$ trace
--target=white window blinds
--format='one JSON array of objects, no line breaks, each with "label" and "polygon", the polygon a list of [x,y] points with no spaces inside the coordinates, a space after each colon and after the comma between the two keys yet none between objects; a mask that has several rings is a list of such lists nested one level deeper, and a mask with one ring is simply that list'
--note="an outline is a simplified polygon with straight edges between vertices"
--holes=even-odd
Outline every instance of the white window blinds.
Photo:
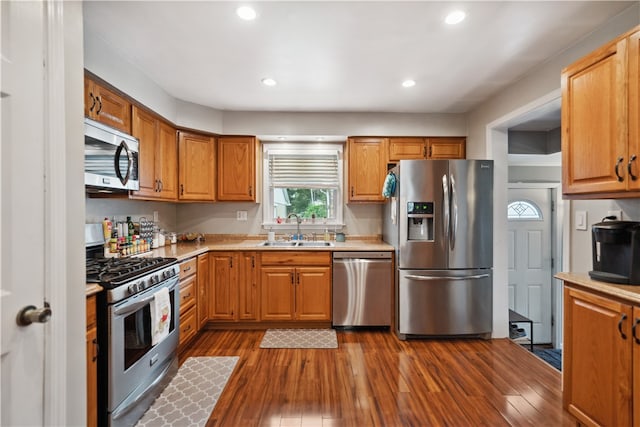
[{"label": "white window blinds", "polygon": [[307,153],[286,153],[274,151],[268,153],[270,182],[272,188],[310,188],[314,189],[323,188],[338,188],[340,183],[339,170],[339,155],[338,151],[330,152],[323,150],[323,152]]}]

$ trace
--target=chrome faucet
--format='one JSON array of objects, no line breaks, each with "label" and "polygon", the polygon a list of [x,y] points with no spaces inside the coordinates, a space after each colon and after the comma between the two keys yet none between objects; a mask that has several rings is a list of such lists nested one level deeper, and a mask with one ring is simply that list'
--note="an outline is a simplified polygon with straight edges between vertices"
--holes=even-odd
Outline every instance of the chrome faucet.
[{"label": "chrome faucet", "polygon": [[297,227],[296,235],[295,236],[295,240],[300,240],[301,233],[300,229],[300,225],[302,221],[302,220],[297,214],[293,213],[292,213],[287,216],[287,219],[291,218],[293,215],[296,219]]}]

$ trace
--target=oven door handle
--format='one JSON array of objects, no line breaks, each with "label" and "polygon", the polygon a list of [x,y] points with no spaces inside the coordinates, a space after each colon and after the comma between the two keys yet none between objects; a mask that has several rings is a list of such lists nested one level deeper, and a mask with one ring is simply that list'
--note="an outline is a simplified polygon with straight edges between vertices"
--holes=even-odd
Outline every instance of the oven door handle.
[{"label": "oven door handle", "polygon": [[[144,299],[115,308],[113,312],[116,315],[125,316],[131,313],[135,312],[146,305],[155,298],[153,294],[144,298]],[[173,291],[176,287],[179,282],[177,277],[173,281],[173,283],[168,286],[169,292]],[[161,288],[157,288],[158,291]]]}]

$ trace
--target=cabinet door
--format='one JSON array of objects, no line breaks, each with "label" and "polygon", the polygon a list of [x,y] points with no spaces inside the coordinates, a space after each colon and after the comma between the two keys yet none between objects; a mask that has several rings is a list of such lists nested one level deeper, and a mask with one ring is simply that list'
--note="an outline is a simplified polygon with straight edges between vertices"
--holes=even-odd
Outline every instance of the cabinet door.
[{"label": "cabinet door", "polygon": [[626,175],[628,136],[627,93],[626,89],[627,77],[626,59],[628,42],[624,39],[609,44],[563,70],[561,77],[562,99],[562,137],[563,193],[574,194],[614,191],[625,191],[627,184]]},{"label": "cabinet door", "polygon": [[128,100],[109,89],[96,82],[89,77],[85,76],[84,81],[84,107],[85,116],[122,131],[123,133],[131,134],[131,104]]},{"label": "cabinet door", "polygon": [[98,354],[97,335],[97,328],[94,327],[87,330],[86,335],[86,346],[87,368],[87,427],[94,427],[98,425],[97,405],[97,358]]},{"label": "cabinet door", "polygon": [[209,320],[237,320],[237,302],[238,298],[237,281],[237,263],[238,256],[234,253],[213,253],[209,253],[210,265],[209,271],[213,276],[213,286],[210,292]]},{"label": "cabinet door", "polygon": [[180,281],[180,289],[179,293],[180,301],[180,314],[182,315],[196,305],[197,297],[197,275],[192,275]]},{"label": "cabinet door", "polygon": [[215,201],[215,141],[212,137],[196,134],[183,132],[179,132],[179,200],[192,201]]},{"label": "cabinet door", "polygon": [[210,287],[209,264],[209,257],[207,253],[198,256],[197,259],[198,264],[197,275],[197,291],[198,295],[197,302],[197,311],[198,329],[204,328],[208,320],[209,310],[209,291]]},{"label": "cabinet door", "polygon": [[331,320],[331,271],[330,267],[300,267],[296,269],[296,320]]},{"label": "cabinet door", "polygon": [[259,306],[257,276],[257,254],[253,252],[240,253],[240,264],[238,270],[238,283],[239,303],[238,316],[239,320],[259,320]]},{"label": "cabinet door", "polygon": [[294,281],[295,269],[286,267],[262,267],[261,272],[260,283],[261,287],[260,291],[261,297],[261,320],[275,320],[279,321],[286,320],[294,320],[295,301],[294,296]]},{"label": "cabinet door", "polygon": [[629,130],[628,153],[629,159],[627,172],[629,180],[628,182],[630,190],[640,190],[640,30],[632,34],[629,38],[629,83],[628,87],[629,95]]},{"label": "cabinet door", "polygon": [[349,178],[349,201],[354,202],[383,202],[382,189],[387,172],[386,168],[387,160],[387,138],[350,138],[348,144],[349,166],[349,170],[348,174]]},{"label": "cabinet door", "polygon": [[632,332],[633,336],[633,358],[632,362],[633,380],[633,420],[636,426],[640,421],[640,369],[635,369],[640,366],[640,307],[633,307],[633,328]]},{"label": "cabinet door", "polygon": [[425,138],[410,137],[412,138],[389,138],[389,162],[396,162],[400,160],[413,159],[425,159],[427,155]]},{"label": "cabinet door", "polygon": [[156,143],[158,140],[158,120],[153,116],[145,111],[133,106],[133,116],[132,135],[139,139],[139,156],[138,160],[139,170],[139,179],[140,187],[138,191],[133,191],[131,195],[135,198],[139,197],[146,198],[159,198],[158,192],[159,186],[156,174]]},{"label": "cabinet door", "polygon": [[466,159],[466,138],[460,137],[442,137],[440,138],[427,138],[427,159]]},{"label": "cabinet door", "polygon": [[256,142],[254,137],[218,137],[218,150],[217,168],[218,176],[217,199],[221,201],[255,201],[255,168],[256,170],[255,158]]},{"label": "cabinet door", "polygon": [[175,129],[166,123],[161,121],[159,124],[157,144],[155,168],[158,181],[158,193],[159,197],[165,200],[176,200],[178,196],[178,175],[177,177],[178,166],[177,157],[178,159],[177,137]]},{"label": "cabinet door", "polygon": [[566,409],[586,425],[631,426],[632,347],[631,326],[631,306],[565,285],[564,296],[565,303],[563,365],[563,399]]}]

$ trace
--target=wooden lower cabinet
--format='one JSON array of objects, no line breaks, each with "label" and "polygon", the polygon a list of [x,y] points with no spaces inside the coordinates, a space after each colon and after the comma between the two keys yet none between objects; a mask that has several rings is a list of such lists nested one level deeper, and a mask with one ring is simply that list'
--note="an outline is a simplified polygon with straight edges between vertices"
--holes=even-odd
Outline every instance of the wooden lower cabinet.
[{"label": "wooden lower cabinet", "polygon": [[[266,252],[262,254],[260,281],[261,305],[261,320],[266,321],[331,321],[331,277],[330,252],[323,253]],[[305,262],[313,265],[298,265]]]},{"label": "wooden lower cabinet", "polygon": [[187,343],[195,336],[198,331],[197,304],[198,264],[198,259],[195,257],[180,262],[180,288],[179,292],[180,310],[179,339],[179,347]]},{"label": "wooden lower cabinet", "polygon": [[625,426],[638,425],[640,421],[640,373],[631,366],[640,366],[640,341],[636,342],[634,335],[636,326],[640,321],[640,309],[620,300],[597,294],[569,283],[565,282],[564,297],[563,399],[563,406],[584,425],[595,426]]},{"label": "wooden lower cabinet", "polygon": [[86,298],[86,346],[87,368],[87,420],[86,425],[89,427],[94,427],[98,425],[97,404],[97,396],[98,392],[97,383],[97,363],[98,353],[97,336],[96,313],[96,296],[93,295]]},{"label": "wooden lower cabinet", "polygon": [[209,270],[209,253],[205,253],[197,256],[197,306],[196,304],[197,313],[198,330],[202,329],[206,324],[208,320],[210,279]]},{"label": "wooden lower cabinet", "polygon": [[209,320],[216,321],[257,321],[259,317],[258,311],[257,256],[255,252],[210,252],[209,257],[209,264],[212,281],[209,298]]}]

